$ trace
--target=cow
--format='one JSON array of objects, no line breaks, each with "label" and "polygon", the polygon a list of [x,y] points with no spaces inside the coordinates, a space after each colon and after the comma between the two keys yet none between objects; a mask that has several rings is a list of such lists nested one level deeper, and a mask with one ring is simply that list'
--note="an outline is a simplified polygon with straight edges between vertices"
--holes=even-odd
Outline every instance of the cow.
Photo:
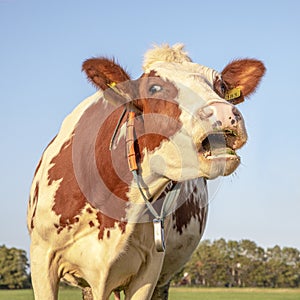
[{"label": "cow", "polygon": [[125,299],[138,300],[155,299],[168,299],[168,291],[171,277],[182,268],[198,245],[205,227],[208,205],[207,180],[232,174],[241,162],[237,152],[248,140],[244,120],[236,106],[255,91],[265,72],[264,63],[255,59],[240,59],[232,61],[220,72],[193,62],[182,44],[168,45],[155,46],[146,52],[143,64],[143,73],[139,79],[132,80],[125,70],[113,59],[102,57],[91,58],[84,62],[82,68],[97,91],[78,105],[64,120],[58,133],[45,150],[36,169],[30,192],[27,217],[27,224],[31,239],[30,251],[32,283],[36,300],[57,300],[59,280],[84,288],[89,288],[94,300],[107,299],[113,292],[118,299],[121,290],[125,293]]}]

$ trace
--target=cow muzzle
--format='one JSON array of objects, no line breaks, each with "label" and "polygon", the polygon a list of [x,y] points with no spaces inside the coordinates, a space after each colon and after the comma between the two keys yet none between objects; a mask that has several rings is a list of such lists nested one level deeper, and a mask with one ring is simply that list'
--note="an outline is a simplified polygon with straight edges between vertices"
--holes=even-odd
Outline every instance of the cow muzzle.
[{"label": "cow muzzle", "polygon": [[198,117],[206,129],[201,136],[197,139],[196,146],[200,163],[201,170],[204,176],[210,179],[212,179],[218,176],[226,176],[234,172],[240,163],[240,158],[236,152],[239,149],[247,142],[247,135],[242,115],[237,108],[229,103],[226,103],[217,101],[209,104],[198,110]]}]

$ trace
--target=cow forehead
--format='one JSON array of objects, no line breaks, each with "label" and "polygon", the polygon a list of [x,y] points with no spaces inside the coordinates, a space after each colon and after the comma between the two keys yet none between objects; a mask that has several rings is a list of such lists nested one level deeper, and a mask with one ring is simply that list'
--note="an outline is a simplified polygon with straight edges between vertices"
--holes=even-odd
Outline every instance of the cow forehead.
[{"label": "cow forehead", "polygon": [[184,85],[188,88],[192,89],[196,91],[201,87],[206,86],[213,90],[214,80],[221,78],[221,74],[216,71],[215,70],[196,63],[188,62],[177,63],[165,62],[158,62],[151,65],[151,69],[145,71],[146,74],[154,71],[156,75],[160,76],[164,80],[168,80],[172,82],[176,85]]},{"label": "cow forehead", "polygon": [[145,70],[145,73],[150,73],[150,71],[155,71],[157,75],[165,79],[169,79],[170,80],[175,79],[179,81],[183,82],[187,80],[187,78],[193,78],[193,76],[199,76],[203,78],[206,82],[212,86],[216,78],[221,78],[221,74],[215,70],[211,68],[195,63],[189,62],[183,62],[179,63],[175,62],[157,62],[152,64],[150,69]]},{"label": "cow forehead", "polygon": [[214,91],[214,83],[217,79],[221,79],[221,74],[213,69],[207,67],[196,63],[188,62],[175,63],[169,62],[159,62],[151,64],[151,69],[145,70],[146,74],[154,71],[156,75],[165,80],[173,83],[179,91],[177,101],[184,107],[189,109],[193,107],[192,112],[196,107],[198,108],[206,103],[215,99],[222,100]]}]

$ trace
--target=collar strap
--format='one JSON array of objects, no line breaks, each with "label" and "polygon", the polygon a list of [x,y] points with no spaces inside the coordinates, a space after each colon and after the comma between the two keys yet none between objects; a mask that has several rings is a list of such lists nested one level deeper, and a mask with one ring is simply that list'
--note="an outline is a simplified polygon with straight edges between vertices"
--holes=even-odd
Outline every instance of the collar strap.
[{"label": "collar strap", "polygon": [[125,99],[124,104],[124,105],[128,107],[126,108],[130,111],[136,112],[137,113],[141,113],[141,109],[134,105],[133,100],[130,94],[127,93],[122,90],[118,87],[116,82],[110,82],[112,83],[108,83],[107,86],[116,93],[116,94]]},{"label": "collar strap", "polygon": [[127,155],[128,165],[131,172],[133,171],[137,171],[138,170],[137,163],[136,154],[134,145],[135,139],[134,123],[135,117],[135,112],[133,111],[129,111],[128,116],[126,130],[126,139]]},{"label": "collar strap", "polygon": [[135,112],[129,110],[126,129],[126,141],[127,157],[129,168],[138,187],[140,193],[147,207],[150,212],[154,217],[153,221],[154,229],[154,240],[157,252],[164,252],[165,250],[164,224],[164,220],[168,213],[174,209],[174,203],[177,199],[180,192],[181,184],[179,183],[172,187],[165,197],[161,210],[160,214],[156,211],[151,202],[154,198],[150,195],[146,195],[142,187],[141,183],[142,179],[138,172],[138,168],[136,154],[134,146],[135,138],[136,138],[134,128]]}]

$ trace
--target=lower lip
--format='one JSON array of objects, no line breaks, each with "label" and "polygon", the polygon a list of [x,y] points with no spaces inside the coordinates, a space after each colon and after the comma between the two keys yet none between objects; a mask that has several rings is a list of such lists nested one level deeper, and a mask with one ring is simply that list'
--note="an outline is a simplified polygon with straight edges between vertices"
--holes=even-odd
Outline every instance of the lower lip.
[{"label": "lower lip", "polygon": [[216,155],[218,156],[213,155],[206,157],[206,159],[210,160],[223,159],[221,160],[227,159],[225,160],[230,159],[238,159],[238,156],[237,155],[229,154],[226,154],[222,155]]}]

